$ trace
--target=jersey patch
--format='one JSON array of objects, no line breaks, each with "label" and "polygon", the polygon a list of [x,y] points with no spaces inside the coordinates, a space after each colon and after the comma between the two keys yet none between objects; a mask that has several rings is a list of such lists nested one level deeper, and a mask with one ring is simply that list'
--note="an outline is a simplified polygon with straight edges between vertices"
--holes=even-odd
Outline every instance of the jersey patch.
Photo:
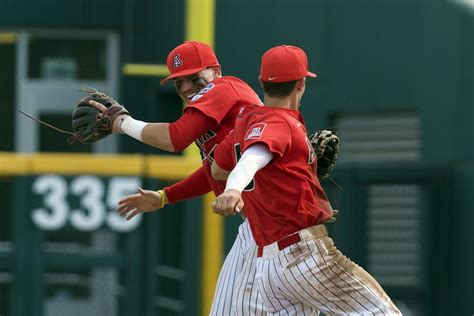
[{"label": "jersey patch", "polygon": [[244,140],[256,139],[260,139],[267,124],[265,123],[259,123],[252,125],[247,132]]},{"label": "jersey patch", "polygon": [[173,61],[172,68],[176,68],[183,65],[183,61],[181,59],[179,54],[178,54],[174,56],[173,57]]},{"label": "jersey patch", "polygon": [[205,94],[214,88],[214,83],[209,83],[209,84],[200,90],[191,100],[191,102],[196,102],[198,100]]}]

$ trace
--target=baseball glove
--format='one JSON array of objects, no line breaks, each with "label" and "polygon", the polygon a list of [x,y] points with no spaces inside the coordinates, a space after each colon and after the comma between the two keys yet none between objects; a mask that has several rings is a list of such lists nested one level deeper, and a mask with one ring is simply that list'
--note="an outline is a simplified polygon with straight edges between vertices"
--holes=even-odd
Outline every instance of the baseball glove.
[{"label": "baseball glove", "polygon": [[338,136],[331,131],[327,130],[321,130],[309,135],[308,137],[312,146],[315,151],[317,158],[317,171],[319,179],[324,179],[328,178],[335,165],[338,155],[340,149],[339,146],[339,140]]},{"label": "baseball glove", "polygon": [[88,97],[82,98],[75,108],[72,114],[72,122],[73,136],[68,139],[68,143],[72,144],[78,141],[82,143],[92,143],[102,139],[111,134],[113,129],[113,124],[119,115],[125,114],[129,115],[129,112],[125,108],[112,98],[103,93],[91,88],[79,90],[89,95]]}]

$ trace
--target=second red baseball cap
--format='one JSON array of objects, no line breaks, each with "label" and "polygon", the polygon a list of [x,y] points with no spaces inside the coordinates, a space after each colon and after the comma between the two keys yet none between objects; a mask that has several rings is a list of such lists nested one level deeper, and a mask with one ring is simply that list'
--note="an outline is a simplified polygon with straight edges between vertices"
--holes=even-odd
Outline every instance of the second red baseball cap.
[{"label": "second red baseball cap", "polygon": [[212,48],[206,43],[195,41],[187,41],[172,50],[167,57],[167,66],[170,72],[169,76],[160,81],[162,85],[171,79],[182,76],[185,76],[200,72],[208,67],[215,66],[220,66],[217,58]]},{"label": "second red baseball cap", "polygon": [[282,45],[271,48],[262,55],[260,77],[262,81],[271,82],[284,82],[303,79],[307,76],[315,78],[317,74],[308,71],[308,61],[306,53],[301,49],[297,47],[289,45]]}]

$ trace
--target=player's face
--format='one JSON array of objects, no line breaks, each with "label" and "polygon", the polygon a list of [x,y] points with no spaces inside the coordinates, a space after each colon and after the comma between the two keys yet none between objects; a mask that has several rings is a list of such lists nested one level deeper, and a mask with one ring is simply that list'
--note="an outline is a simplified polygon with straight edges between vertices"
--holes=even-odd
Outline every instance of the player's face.
[{"label": "player's face", "polygon": [[187,76],[178,77],[174,79],[174,83],[178,94],[185,102],[189,103],[194,96],[203,88],[217,77],[216,70],[212,68],[208,68],[203,70],[198,73]]}]

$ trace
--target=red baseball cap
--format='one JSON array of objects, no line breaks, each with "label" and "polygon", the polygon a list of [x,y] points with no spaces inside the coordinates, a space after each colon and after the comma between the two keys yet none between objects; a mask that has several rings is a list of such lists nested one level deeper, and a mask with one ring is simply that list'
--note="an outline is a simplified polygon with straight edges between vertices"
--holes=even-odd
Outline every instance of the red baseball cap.
[{"label": "red baseball cap", "polygon": [[216,56],[212,48],[206,43],[195,41],[187,41],[172,50],[167,57],[167,66],[170,72],[169,76],[160,81],[162,85],[171,79],[182,76],[185,76],[197,73],[211,66],[220,66]]},{"label": "red baseball cap", "polygon": [[262,55],[260,77],[262,81],[271,82],[284,82],[303,79],[307,76],[315,78],[316,74],[308,71],[308,61],[306,53],[301,49],[297,47],[289,45],[282,45],[271,48]]}]

